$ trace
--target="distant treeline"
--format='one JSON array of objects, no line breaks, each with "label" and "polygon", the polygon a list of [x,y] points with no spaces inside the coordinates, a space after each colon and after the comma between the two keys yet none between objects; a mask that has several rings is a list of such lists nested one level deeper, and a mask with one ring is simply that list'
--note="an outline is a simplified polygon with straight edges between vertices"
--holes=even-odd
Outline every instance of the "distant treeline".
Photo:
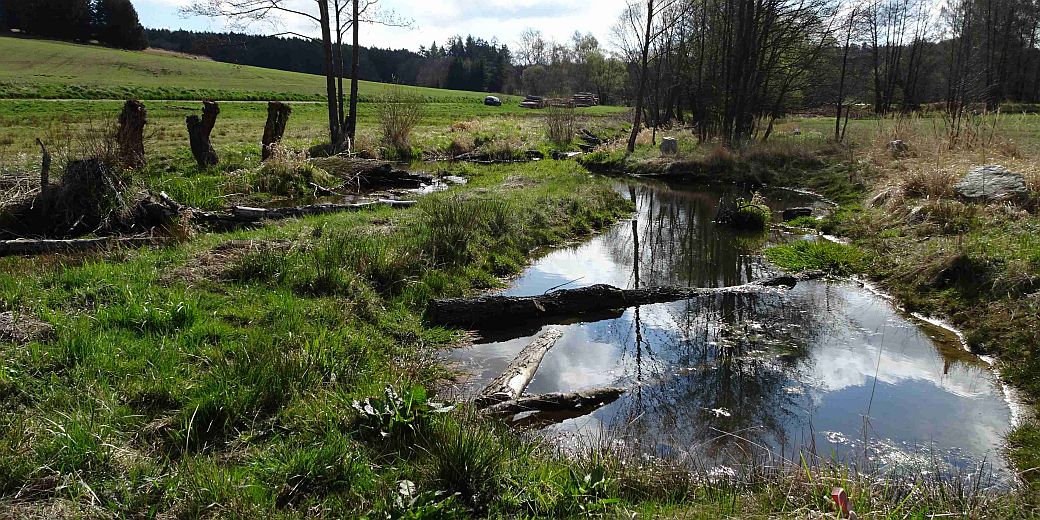
[{"label": "distant treeline", "polygon": [[138,50],[146,48],[148,44],[144,29],[140,24],[137,12],[130,0],[0,0],[0,31],[6,32],[15,29],[29,35],[73,41],[85,41],[96,40],[104,44],[120,48]]},{"label": "distant treeline", "polygon": [[[359,77],[363,80],[474,91],[501,92],[510,90],[516,85],[509,47],[470,36],[464,39],[460,37],[452,38],[443,48],[433,44],[430,49],[423,48],[418,52],[402,49],[397,50],[360,47]],[[325,74],[322,46],[318,41],[293,37],[265,36],[234,33],[220,33],[147,29],[147,34],[151,47],[206,56],[218,61],[312,74]],[[345,46],[344,55],[350,57],[350,46]]]}]

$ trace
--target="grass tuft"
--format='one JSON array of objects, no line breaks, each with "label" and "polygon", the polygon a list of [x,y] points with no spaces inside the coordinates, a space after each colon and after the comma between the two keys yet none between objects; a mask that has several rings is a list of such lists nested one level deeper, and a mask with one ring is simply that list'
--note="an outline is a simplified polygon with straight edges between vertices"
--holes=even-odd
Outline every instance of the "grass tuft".
[{"label": "grass tuft", "polygon": [[867,265],[864,253],[856,247],[824,240],[803,240],[791,244],[772,247],[765,251],[766,257],[775,264],[783,268],[795,271],[820,270],[836,275],[848,275],[864,271]]}]

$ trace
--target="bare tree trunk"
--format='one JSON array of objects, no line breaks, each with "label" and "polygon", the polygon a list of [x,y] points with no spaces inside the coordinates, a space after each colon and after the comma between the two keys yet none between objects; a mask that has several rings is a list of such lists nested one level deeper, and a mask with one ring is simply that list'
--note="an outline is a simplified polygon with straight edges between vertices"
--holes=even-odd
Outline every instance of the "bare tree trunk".
[{"label": "bare tree trunk", "polygon": [[838,92],[837,93],[837,106],[835,126],[835,141],[840,143],[842,140],[841,124],[845,93],[845,88],[851,43],[851,38],[855,22],[856,10],[854,9],[849,17],[846,39],[843,51],[842,66],[840,71]]},{"label": "bare tree trunk", "polygon": [[317,0],[319,8],[319,24],[321,29],[324,58],[324,68],[326,79],[330,141],[332,149],[337,152],[342,140],[337,95],[334,61],[333,43],[331,31],[331,24],[328,0]]},{"label": "bare tree trunk", "polygon": [[211,143],[211,134],[220,111],[218,103],[211,101],[204,101],[203,114],[201,119],[196,115],[188,116],[186,120],[191,150],[194,157],[200,168],[219,164],[219,159]]},{"label": "bare tree trunk", "polygon": [[346,128],[347,137],[353,141],[356,135],[357,125],[357,111],[359,88],[359,62],[360,58],[359,41],[359,0],[352,0],[352,18],[353,22],[352,31],[353,38],[352,42],[351,77],[350,103]]},{"label": "bare tree trunk", "polygon": [[636,100],[635,112],[632,131],[628,143],[627,149],[628,153],[634,153],[637,139],[641,130],[642,122],[642,115],[646,85],[648,68],[648,55],[652,37],[654,10],[654,0],[647,0],[647,21],[641,55],[640,74]]},{"label": "bare tree trunk", "polygon": [[266,161],[273,155],[275,147],[282,139],[292,110],[290,106],[284,103],[278,102],[270,102],[268,108],[268,116],[262,140],[262,161]]},{"label": "bare tree trunk", "polygon": [[343,82],[344,76],[343,49],[342,39],[343,33],[343,27],[341,19],[342,9],[342,2],[348,0],[333,0],[333,7],[335,11],[335,27],[336,31],[335,60],[335,72],[337,84],[337,96],[338,118],[340,122],[341,128],[346,127],[346,122],[344,113],[345,101],[345,94]]},{"label": "bare tree trunk", "polygon": [[143,131],[147,121],[147,112],[143,103],[136,100],[127,100],[119,117],[119,127],[117,135],[120,163],[127,168],[140,168],[146,165],[143,138]]}]

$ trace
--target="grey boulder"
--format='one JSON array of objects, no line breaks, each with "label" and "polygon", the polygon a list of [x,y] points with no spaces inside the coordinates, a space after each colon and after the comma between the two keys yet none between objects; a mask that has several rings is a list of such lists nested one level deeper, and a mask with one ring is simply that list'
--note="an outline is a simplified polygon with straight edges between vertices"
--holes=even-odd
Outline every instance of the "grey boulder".
[{"label": "grey boulder", "polygon": [[957,194],[970,201],[982,202],[991,201],[1003,201],[1016,199],[1028,194],[1029,190],[1023,175],[1012,172],[1002,166],[996,165],[989,165],[972,169],[954,188]]}]

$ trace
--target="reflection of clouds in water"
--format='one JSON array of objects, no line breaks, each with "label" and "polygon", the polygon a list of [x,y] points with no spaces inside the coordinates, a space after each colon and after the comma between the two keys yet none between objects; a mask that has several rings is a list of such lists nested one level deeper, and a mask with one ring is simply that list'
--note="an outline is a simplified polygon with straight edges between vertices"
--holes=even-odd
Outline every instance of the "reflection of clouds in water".
[{"label": "reflection of clouds in water", "polygon": [[590,341],[587,328],[578,326],[567,327],[565,334],[545,358],[530,388],[531,393],[571,391],[612,385],[617,379],[617,363],[620,347],[612,344]]},{"label": "reflection of clouds in water", "polygon": [[[851,283],[807,282],[782,295],[718,297],[647,306],[627,310],[617,319],[568,326],[564,336],[546,356],[529,393],[568,391],[620,384],[634,388],[620,400],[585,417],[570,420],[550,429],[555,434],[595,436],[610,428],[629,443],[653,453],[695,451],[707,459],[735,456],[754,445],[797,447],[825,431],[842,433],[849,439],[863,439],[863,415],[870,405],[870,435],[890,439],[893,446],[935,441],[947,451],[963,449],[968,456],[983,457],[997,449],[1008,423],[1008,410],[991,371],[969,361],[944,359],[926,333],[898,313],[887,301]],[[685,196],[679,192],[646,190],[640,194],[640,263],[642,283],[736,284],[759,274],[758,260],[743,256],[740,243],[716,232],[710,220],[717,194]],[[556,285],[575,280],[568,288],[604,283],[624,287],[633,286],[632,224],[629,220],[581,246],[555,251],[535,263],[506,293],[514,295],[539,294]],[[449,354],[452,359],[472,359],[479,386],[499,373],[530,340],[531,336]],[[740,432],[747,442],[720,432]]]},{"label": "reflection of clouds in water", "polygon": [[617,267],[609,258],[606,243],[600,240],[594,240],[581,246],[553,251],[537,262],[537,269],[528,270],[504,295],[529,295],[540,294],[559,284],[574,281],[565,288],[575,288],[604,283],[624,288],[629,282],[629,275],[618,272]]},{"label": "reflection of clouds in water", "polygon": [[992,373],[980,364],[955,363],[949,366],[932,344],[932,339],[912,323],[897,314],[887,301],[866,291],[856,290],[849,284],[832,284],[828,287],[822,287],[817,283],[805,283],[798,291],[811,298],[822,292],[828,293],[832,302],[835,287],[842,290],[843,305],[831,305],[828,314],[833,326],[824,330],[813,346],[811,356],[814,369],[809,376],[812,385],[821,390],[830,392],[870,383],[876,374],[879,382],[893,384],[906,380],[929,381],[942,390],[964,398],[991,396],[998,392]]}]

